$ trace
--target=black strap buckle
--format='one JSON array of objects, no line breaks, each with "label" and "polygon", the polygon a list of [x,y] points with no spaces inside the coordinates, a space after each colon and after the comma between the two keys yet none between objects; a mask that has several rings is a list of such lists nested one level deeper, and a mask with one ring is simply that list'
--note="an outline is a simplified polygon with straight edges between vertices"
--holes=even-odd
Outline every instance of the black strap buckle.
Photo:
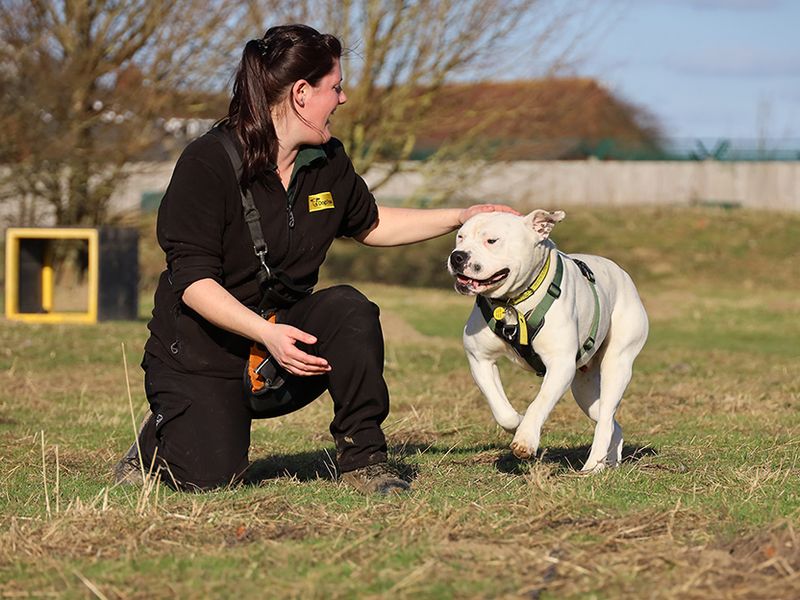
[{"label": "black strap buckle", "polygon": [[266,249],[259,250],[257,247],[254,247],[254,251],[260,262],[262,268],[266,275],[266,279],[272,279],[272,273],[269,267],[266,262],[266,257],[268,253]]},{"label": "black strap buckle", "polygon": [[578,259],[572,258],[573,261],[579,268],[584,277],[592,283],[596,283],[594,274],[590,267],[584,262]]}]

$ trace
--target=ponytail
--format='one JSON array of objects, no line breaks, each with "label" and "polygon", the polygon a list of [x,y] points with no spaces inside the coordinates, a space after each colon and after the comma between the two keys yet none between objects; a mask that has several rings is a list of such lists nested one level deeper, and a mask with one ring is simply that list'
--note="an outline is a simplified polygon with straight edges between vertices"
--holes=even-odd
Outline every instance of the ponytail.
[{"label": "ponytail", "polygon": [[226,121],[236,134],[243,148],[243,166],[240,184],[244,189],[263,176],[277,163],[278,140],[272,117],[273,110],[289,95],[292,85],[301,79],[315,85],[333,69],[336,60],[340,58],[342,50],[339,40],[330,34],[321,34],[312,28],[304,25],[288,25],[270,28],[262,39],[247,41],[233,86],[233,92]]}]

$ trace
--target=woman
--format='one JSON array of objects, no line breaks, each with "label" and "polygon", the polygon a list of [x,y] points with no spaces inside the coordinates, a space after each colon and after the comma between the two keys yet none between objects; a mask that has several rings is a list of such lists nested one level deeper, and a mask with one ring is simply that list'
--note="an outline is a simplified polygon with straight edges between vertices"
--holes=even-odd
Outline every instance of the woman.
[{"label": "woman", "polygon": [[[232,141],[242,160],[240,180],[218,135],[205,135],[189,144],[179,159],[158,213],[157,237],[166,254],[167,268],[160,278],[143,363],[146,391],[152,412],[139,433],[141,460],[135,443],[114,471],[118,482],[141,480],[141,464],[160,468],[164,481],[180,489],[210,489],[239,481],[247,467],[251,419],[282,415],[307,405],[327,389],[334,401],[334,418],[330,426],[342,479],[360,491],[386,493],[408,489],[408,484],[386,466],[386,443],[381,425],[389,411],[389,396],[383,377],[383,341],[376,306],[351,286],[338,286],[288,299],[269,286],[268,307],[277,310],[277,323],[267,321],[252,308],[259,306],[265,290],[258,285],[261,268],[242,206],[241,189],[249,190],[260,215],[258,223],[267,247],[265,264],[289,286],[285,291],[313,288],[328,248],[336,237],[349,236],[368,246],[392,246],[422,241],[450,232],[478,211],[511,210],[488,205],[463,209],[421,210],[378,207],[363,180],[357,175],[340,142],[330,136],[330,116],[348,99],[341,87],[341,45],[336,38],[301,24],[270,28],[262,39],[247,42],[235,81],[228,115],[216,128]],[[288,403],[254,409],[244,391],[242,376],[251,341],[261,343],[287,374]]]}]

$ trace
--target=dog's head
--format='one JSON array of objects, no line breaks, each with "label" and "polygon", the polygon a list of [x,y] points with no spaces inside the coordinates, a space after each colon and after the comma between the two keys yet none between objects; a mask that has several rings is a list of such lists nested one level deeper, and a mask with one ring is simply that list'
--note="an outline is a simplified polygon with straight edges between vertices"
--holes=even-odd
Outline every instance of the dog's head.
[{"label": "dog's head", "polygon": [[464,295],[481,295],[493,298],[511,297],[523,291],[531,282],[553,244],[549,239],[549,235],[556,223],[564,219],[564,211],[547,211],[538,209],[525,216],[519,216],[508,213],[481,213],[469,219],[458,231],[455,248],[448,258],[447,269],[455,277],[455,290]]}]

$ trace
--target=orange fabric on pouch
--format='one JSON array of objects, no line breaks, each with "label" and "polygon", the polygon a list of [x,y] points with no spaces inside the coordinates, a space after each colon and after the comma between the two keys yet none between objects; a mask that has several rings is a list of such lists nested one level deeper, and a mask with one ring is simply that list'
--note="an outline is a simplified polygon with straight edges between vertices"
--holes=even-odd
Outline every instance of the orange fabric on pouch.
[{"label": "orange fabric on pouch", "polygon": [[[252,393],[257,393],[262,391],[266,384],[265,378],[255,370],[265,361],[269,355],[263,345],[253,342],[250,348],[250,352],[248,362],[248,376]],[[276,323],[276,314],[274,313],[267,317],[268,322]]]}]

